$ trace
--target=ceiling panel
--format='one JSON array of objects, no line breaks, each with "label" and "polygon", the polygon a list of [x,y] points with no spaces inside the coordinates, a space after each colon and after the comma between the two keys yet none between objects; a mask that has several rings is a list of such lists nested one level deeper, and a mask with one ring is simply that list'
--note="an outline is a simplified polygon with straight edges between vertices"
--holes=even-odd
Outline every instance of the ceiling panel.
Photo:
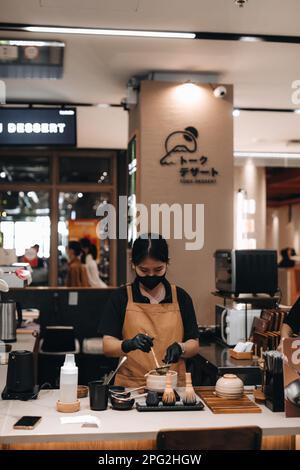
[{"label": "ceiling panel", "polygon": [[[49,39],[63,40],[66,44],[64,76],[62,80],[6,80],[7,98],[12,100],[108,103],[119,103],[126,96],[126,83],[133,75],[155,71],[198,71],[218,73],[222,82],[234,84],[234,103],[236,107],[293,107],[291,83],[300,78],[299,45],[266,43],[245,43],[239,42],[172,40],[76,36],[43,34],[5,33],[2,37]],[[84,1],[74,0],[1,0],[1,22],[13,22],[78,26],[90,26],[187,30],[280,34],[299,34],[300,0],[249,0],[245,8],[237,8],[232,0],[90,0]],[[300,139],[300,116],[268,113],[243,113],[235,121],[235,150],[299,151],[299,145],[288,145],[289,140]]]},{"label": "ceiling panel", "polygon": [[299,34],[300,1],[296,0],[249,0],[247,5],[243,8],[239,8],[235,5],[233,0],[100,0],[90,0],[79,2],[79,0],[20,0],[1,0],[1,22],[32,22],[44,24],[99,26],[141,28],[145,27],[155,29],[161,28],[166,29],[192,30],[259,33],[278,34]]}]

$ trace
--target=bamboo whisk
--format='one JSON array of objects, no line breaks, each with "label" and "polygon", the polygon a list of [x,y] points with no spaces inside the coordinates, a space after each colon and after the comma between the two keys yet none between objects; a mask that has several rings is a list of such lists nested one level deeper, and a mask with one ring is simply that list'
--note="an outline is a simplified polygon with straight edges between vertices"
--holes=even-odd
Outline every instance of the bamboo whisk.
[{"label": "bamboo whisk", "polygon": [[167,373],[166,376],[166,385],[162,398],[163,405],[167,406],[174,405],[175,405],[176,401],[176,397],[172,387],[172,375],[169,373]]},{"label": "bamboo whisk", "polygon": [[182,400],[184,405],[192,405],[196,404],[197,400],[197,396],[192,385],[191,373],[186,373],[186,383],[185,392],[183,393]]}]

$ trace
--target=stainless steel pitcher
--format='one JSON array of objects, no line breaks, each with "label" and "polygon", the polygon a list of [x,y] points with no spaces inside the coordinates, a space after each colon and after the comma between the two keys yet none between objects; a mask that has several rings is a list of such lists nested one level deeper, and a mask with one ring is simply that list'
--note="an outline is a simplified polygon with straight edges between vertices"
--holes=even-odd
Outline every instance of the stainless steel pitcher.
[{"label": "stainless steel pitcher", "polygon": [[13,300],[9,300],[5,301],[0,301],[0,340],[4,342],[16,342],[16,332],[17,326],[20,326],[22,321],[22,312],[19,304],[18,304]]}]

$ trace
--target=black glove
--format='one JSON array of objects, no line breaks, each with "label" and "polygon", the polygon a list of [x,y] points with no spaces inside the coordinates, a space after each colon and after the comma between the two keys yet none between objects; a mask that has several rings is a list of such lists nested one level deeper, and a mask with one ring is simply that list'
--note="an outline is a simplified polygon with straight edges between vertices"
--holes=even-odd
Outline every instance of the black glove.
[{"label": "black glove", "polygon": [[167,364],[172,363],[177,363],[181,356],[183,351],[182,350],[181,346],[176,342],[175,342],[167,348],[166,354],[164,359],[163,362]]},{"label": "black glove", "polygon": [[121,347],[122,351],[126,353],[139,349],[140,350],[148,353],[153,345],[153,341],[151,337],[141,333],[137,334],[134,338],[126,340],[123,341]]}]

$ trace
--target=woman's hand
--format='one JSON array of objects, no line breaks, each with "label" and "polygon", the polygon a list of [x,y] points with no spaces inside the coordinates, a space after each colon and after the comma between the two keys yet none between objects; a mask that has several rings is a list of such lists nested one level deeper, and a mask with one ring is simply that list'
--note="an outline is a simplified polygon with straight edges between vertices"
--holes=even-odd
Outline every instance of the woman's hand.
[{"label": "woman's hand", "polygon": [[124,353],[127,353],[138,349],[144,352],[149,352],[153,346],[153,341],[151,337],[147,335],[140,333],[131,339],[125,340],[122,342],[122,346],[121,346]]},{"label": "woman's hand", "polygon": [[186,358],[184,359],[190,358],[196,356],[199,352],[199,339],[190,339],[183,343],[179,343],[175,342],[168,347],[163,362],[168,363],[174,363],[178,362],[181,357]]},{"label": "woman's hand", "polygon": [[181,347],[179,343],[175,342],[167,348],[166,354],[164,359],[163,362],[167,364],[172,363],[177,363],[182,355],[183,353],[182,347]]}]

